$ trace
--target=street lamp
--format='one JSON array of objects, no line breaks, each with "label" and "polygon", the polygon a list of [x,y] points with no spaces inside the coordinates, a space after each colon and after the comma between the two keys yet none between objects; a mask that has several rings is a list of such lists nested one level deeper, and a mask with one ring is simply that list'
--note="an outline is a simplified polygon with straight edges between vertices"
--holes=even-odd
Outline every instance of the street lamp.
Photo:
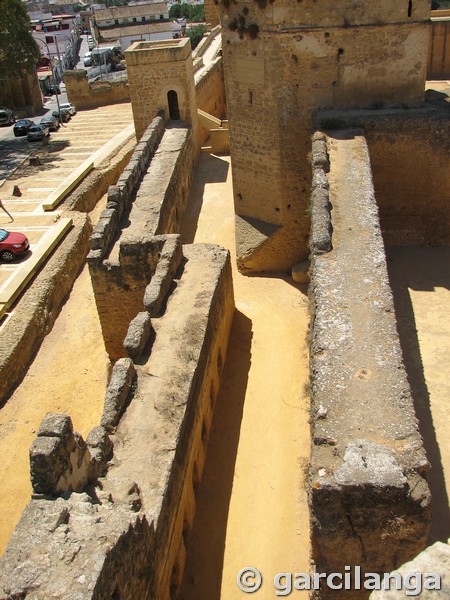
[{"label": "street lamp", "polygon": [[[55,86],[57,86],[54,69],[51,54],[49,47],[46,42],[45,42],[39,38],[33,38],[36,42],[39,41],[43,43],[46,46],[50,63],[53,81]],[[60,124],[64,126],[61,116],[60,109],[58,94],[57,93],[55,94],[58,110],[58,117]],[[55,88],[55,92],[57,92],[57,88]]]}]

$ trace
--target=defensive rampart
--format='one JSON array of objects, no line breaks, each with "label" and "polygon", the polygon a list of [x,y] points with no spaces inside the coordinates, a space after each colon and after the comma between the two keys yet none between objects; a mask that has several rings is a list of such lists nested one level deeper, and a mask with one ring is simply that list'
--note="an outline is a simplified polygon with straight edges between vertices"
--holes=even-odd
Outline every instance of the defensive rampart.
[{"label": "defensive rampart", "polygon": [[[165,130],[162,117],[157,117],[148,127],[117,184],[109,189],[107,206],[93,232],[88,260],[98,310],[106,348],[109,355],[113,360],[125,356],[123,343],[129,323],[144,308],[143,301],[145,290],[155,273],[162,254],[167,253],[170,274],[178,268],[181,256],[166,238],[153,237],[178,232],[187,201],[194,161],[194,153],[190,128],[180,127]],[[129,218],[130,222],[128,227],[122,231],[123,221]],[[156,305],[161,305],[162,299],[155,299]],[[160,267],[157,277],[162,277]]]},{"label": "defensive rampart", "polygon": [[89,83],[87,72],[84,70],[77,70],[73,71],[64,71],[64,81],[68,98],[79,109],[85,109],[125,102],[130,102],[130,97],[128,83],[126,77],[120,80],[108,81],[97,81]]},{"label": "defensive rampart", "polygon": [[90,432],[85,443],[72,429],[70,419],[65,415],[46,415],[30,451],[33,498],[26,508],[1,562],[0,597],[47,599],[51,597],[82,599],[131,598],[168,600],[176,597],[183,573],[185,556],[184,540],[191,527],[195,511],[194,486],[201,478],[210,426],[234,310],[229,252],[212,244],[183,247],[183,271],[164,314],[151,320],[139,318],[148,328],[132,322],[128,337],[135,340],[135,363],[127,357],[116,362],[106,394],[102,422]]},{"label": "defensive rampart", "polygon": [[[188,127],[164,128],[162,117],[156,117],[144,134],[117,184],[109,188],[107,208],[103,211],[90,240],[89,266],[107,348],[116,360],[105,396],[104,410],[99,424],[91,430],[85,441],[74,431],[68,415],[50,414],[45,417],[30,450],[33,496],[13,535],[1,563],[0,597],[67,598],[135,598],[168,600],[177,596],[184,570],[185,544],[195,513],[194,486],[201,478],[221,370],[225,359],[234,306],[229,252],[215,245],[181,245],[177,230],[184,212],[194,161],[194,145]],[[27,562],[25,571],[17,566]]]},{"label": "defensive rampart", "polygon": [[[403,365],[376,206],[368,150],[362,131],[346,130],[332,136],[316,135],[313,142],[312,257],[310,294],[312,311],[311,347],[312,421],[312,443],[310,475],[310,496],[313,558],[319,572],[343,572],[346,565],[360,565],[362,572],[388,572],[414,556],[425,547],[430,518],[430,495],[425,476],[429,467],[418,429],[408,382]],[[363,591],[349,591],[345,598],[365,598]],[[329,590],[320,597],[334,597],[334,590]]]},{"label": "defensive rampart", "polygon": [[[226,104],[224,78],[222,57],[218,57],[207,66],[195,75],[195,87],[197,108],[222,120],[226,117]],[[199,133],[200,143],[204,143],[210,133],[209,129],[202,127],[200,122]]]}]

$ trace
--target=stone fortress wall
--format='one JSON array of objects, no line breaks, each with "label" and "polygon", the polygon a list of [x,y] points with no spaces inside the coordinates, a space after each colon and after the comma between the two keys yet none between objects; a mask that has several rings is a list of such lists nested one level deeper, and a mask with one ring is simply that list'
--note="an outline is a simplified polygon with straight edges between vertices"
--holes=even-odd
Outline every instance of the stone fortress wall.
[{"label": "stone fortress wall", "polygon": [[[224,45],[243,42],[228,66],[225,59],[225,77],[235,78],[228,106],[230,116],[241,114],[253,136],[251,107],[278,106],[278,124],[264,125],[247,144],[247,178],[258,182],[258,163],[270,139],[275,162],[271,175],[288,187],[276,189],[285,204],[285,189],[298,190],[299,176],[307,196],[312,186],[311,277],[312,342],[311,376],[313,405],[310,486],[314,555],[320,569],[342,571],[342,564],[359,564],[372,571],[394,568],[424,547],[429,520],[429,493],[425,478],[428,465],[421,442],[402,363],[381,233],[394,242],[427,241],[433,230],[425,223],[432,214],[448,224],[448,185],[442,180],[449,105],[429,103],[425,108],[383,109],[376,94],[365,109],[311,114],[315,103],[334,104],[328,69],[341,74],[340,86],[359,86],[358,65],[352,61],[340,70],[340,61],[347,60],[348,48],[339,44],[364,23],[363,40],[370,30],[378,41],[374,14],[355,15],[356,22],[345,21],[345,10],[337,4],[320,28],[307,27],[306,35],[282,31],[273,47],[248,34],[224,31]],[[183,573],[185,545],[195,509],[194,483],[199,480],[234,307],[228,253],[215,246],[181,246],[176,231],[196,154],[196,136],[186,127],[168,128],[150,113],[135,118],[146,131],[119,184],[110,189],[109,204],[92,236],[90,263],[94,279],[98,277],[96,294],[112,356],[118,359],[106,394],[104,417],[85,442],[72,432],[68,418],[48,417],[43,423],[31,452],[35,497],[27,507],[2,560],[1,597],[16,597],[115,598],[176,598]],[[424,76],[420,43],[427,28],[423,2],[412,2],[410,25],[403,26],[405,5],[376,3],[374,10],[386,8],[386,21],[378,24],[397,49],[398,70],[406,76],[384,93],[389,105],[408,92],[412,106],[418,103],[416,76]],[[277,224],[257,213],[239,214],[245,232],[258,231],[261,250],[270,248],[275,260],[266,263],[265,251],[241,263],[241,268],[279,266],[285,258],[273,234]],[[262,80],[281,85],[283,76],[299,75],[293,48],[304,45],[311,96],[300,105],[294,88],[269,89],[263,98]],[[164,159],[163,140],[174,149],[169,177],[159,189],[161,212],[139,203],[139,189],[149,197],[159,178],[150,173]],[[267,4],[263,24],[271,34],[275,24],[296,22],[297,7],[278,0]],[[424,187],[407,185],[406,170],[417,171],[417,182],[433,162],[430,178],[437,176],[432,205],[424,201]],[[244,136],[236,119],[232,136],[233,168],[244,170]],[[256,2],[235,2],[231,7],[247,18],[262,17]],[[343,182],[353,181],[352,211],[339,204]],[[411,44],[417,67],[407,88],[406,50]],[[426,218],[403,220],[406,197]],[[318,125],[328,133],[315,135],[312,144],[313,174],[305,172],[311,147],[309,132]],[[319,7],[304,0],[305,13],[314,23]],[[388,35],[396,18],[404,35],[396,41]],[[167,207],[170,232],[158,230],[158,222]],[[115,310],[130,289],[126,319]],[[332,166],[343,160],[346,177],[337,178]],[[415,126],[426,150],[418,152],[414,142]],[[118,225],[128,209],[131,226],[123,230]],[[273,152],[285,142],[292,144],[287,155]],[[376,81],[378,53],[369,70]],[[438,243],[446,243],[446,228],[441,226]],[[235,175],[236,204],[242,179]],[[300,209],[306,242],[308,221]],[[109,290],[119,299],[107,304]],[[321,71],[328,82],[314,81]],[[343,126],[359,129],[342,132]],[[295,208],[279,204],[287,212]],[[247,103],[237,102],[240,93]]]},{"label": "stone fortress wall", "polygon": [[[192,169],[193,141],[188,128],[165,129],[161,117],[157,117],[146,131],[116,186],[110,187],[108,204],[92,234],[89,263],[103,325],[110,318],[120,334],[128,321],[119,351],[122,357],[115,362],[106,394],[102,421],[83,439],[73,431],[69,415],[46,415],[30,451],[31,476],[34,492],[3,558],[0,597],[32,594],[36,598],[49,598],[56,592],[61,597],[107,598],[111,597],[174,598],[183,574],[185,554],[184,539],[189,533],[195,511],[194,486],[201,478],[210,426],[234,310],[229,252],[215,245],[180,246],[179,235],[159,232],[162,227],[176,231],[179,221],[164,220],[167,204],[177,205],[180,220],[184,212],[181,191],[170,179],[159,178],[161,165],[153,165],[165,159],[164,139],[186,174]],[[105,257],[117,251],[118,263],[110,262],[106,267],[119,272],[108,278],[108,290],[102,289]],[[115,297],[126,289],[134,301],[132,310],[116,310],[125,306]],[[147,202],[140,204],[139,195],[151,192],[158,197],[146,217]],[[26,572],[16,569],[17,561],[26,558],[28,565]],[[183,149],[177,145],[181,135],[181,145],[192,148],[183,161]],[[108,293],[110,315],[105,304],[98,300]]]},{"label": "stone fortress wall", "polygon": [[[362,572],[389,572],[413,557],[425,547],[430,521],[430,496],[426,476],[429,467],[419,432],[409,385],[403,363],[376,204],[368,149],[362,130],[339,130],[334,134],[315,134],[312,155],[313,168],[310,305],[312,315],[311,340],[312,437],[310,475],[311,533],[314,563],[319,572],[344,572],[346,565],[360,565]],[[368,596],[368,592],[350,591],[342,597],[360,599]],[[322,591],[321,598],[334,598],[335,591]],[[338,178],[332,161],[340,161]]]},{"label": "stone fortress wall", "polygon": [[0,350],[0,397],[7,398],[34,357],[45,336],[51,329],[59,313],[60,307],[69,293],[75,280],[83,266],[89,250],[89,239],[92,232],[92,224],[86,213],[92,210],[98,200],[118,178],[129,160],[135,141],[116,149],[113,156],[108,157],[86,177],[67,198],[63,205],[62,217],[72,218],[73,226],[50,258],[45,268],[39,272],[24,296],[17,301],[13,314],[4,325],[2,331],[3,344]]},{"label": "stone fortress wall", "polygon": [[263,2],[238,0],[234,2],[220,2],[223,43],[223,53],[233,164],[238,259],[242,270],[288,269],[308,255],[309,220],[304,216],[309,200],[310,172],[307,157],[312,130],[311,114],[314,109],[332,107],[347,108],[356,107],[417,105],[422,103],[426,67],[429,27],[429,1],[389,3],[382,1],[355,5],[344,2],[322,4],[311,0]]},{"label": "stone fortress wall", "polygon": [[427,76],[427,80],[442,79],[450,79],[450,47],[448,43],[448,39],[450,35],[450,9],[432,11],[431,16],[431,31],[428,55]]},{"label": "stone fortress wall", "polygon": [[112,104],[126,102],[130,101],[128,81],[125,79],[109,81],[101,81],[89,82],[87,72],[83,70],[64,71],[63,79],[66,86],[66,92],[71,101],[79,110]]},{"label": "stone fortress wall", "polygon": [[[157,117],[143,135],[128,165],[115,186],[109,189],[107,206],[94,229],[88,261],[106,349],[111,359],[116,360],[124,355],[123,341],[129,324],[143,306],[144,290],[158,269],[158,258],[167,246],[168,240],[155,235],[177,233],[185,210],[194,162],[194,143],[189,129],[181,127],[165,130],[162,117]],[[118,237],[119,223],[129,216],[132,224]],[[180,259],[169,271],[178,269]],[[168,258],[169,264],[175,259]]]}]

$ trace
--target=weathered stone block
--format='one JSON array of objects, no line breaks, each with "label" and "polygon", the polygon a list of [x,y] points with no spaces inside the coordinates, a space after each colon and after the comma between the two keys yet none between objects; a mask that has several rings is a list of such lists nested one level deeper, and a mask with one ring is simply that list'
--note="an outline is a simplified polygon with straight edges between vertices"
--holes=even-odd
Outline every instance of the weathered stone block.
[{"label": "weathered stone block", "polygon": [[313,254],[322,254],[330,251],[332,246],[331,230],[332,231],[330,208],[329,195],[328,190],[323,188],[318,187],[313,190],[311,196],[311,238],[310,243]]},{"label": "weathered stone block", "polygon": [[105,473],[107,462],[112,450],[113,446],[112,442],[106,430],[103,426],[96,426],[88,434],[86,442],[90,452],[91,460],[89,467],[89,476],[92,480],[102,475]]},{"label": "weathered stone block", "polygon": [[128,358],[122,358],[117,361],[113,368],[111,378],[105,396],[104,409],[101,421],[101,425],[107,432],[112,432],[119,422],[122,410],[131,392],[136,375],[136,370],[133,361]]},{"label": "weathered stone block", "polygon": [[163,303],[171,286],[176,272],[181,263],[183,256],[180,238],[177,234],[176,236],[167,236],[163,249],[154,274],[150,282],[145,291],[144,298],[144,305],[149,314],[153,317],[159,315]]},{"label": "weathered stone block", "polygon": [[139,313],[131,322],[123,344],[125,349],[131,358],[136,358],[141,356],[148,341],[152,330],[150,314],[146,311]]},{"label": "weathered stone block", "polygon": [[69,436],[73,431],[73,425],[70,416],[60,413],[47,413],[40,425],[37,434],[38,437],[48,436],[49,437],[59,437],[64,438]]}]

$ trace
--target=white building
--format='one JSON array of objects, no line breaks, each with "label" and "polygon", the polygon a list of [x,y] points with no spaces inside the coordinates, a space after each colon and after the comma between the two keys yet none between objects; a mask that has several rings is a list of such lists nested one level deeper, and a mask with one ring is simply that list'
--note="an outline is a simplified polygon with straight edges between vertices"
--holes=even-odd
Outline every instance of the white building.
[{"label": "white building", "polygon": [[133,42],[144,40],[148,41],[172,39],[179,36],[179,24],[173,24],[169,18],[169,12],[166,2],[146,2],[125,6],[111,7],[94,11],[93,20],[95,31],[95,38],[101,43],[114,43],[118,41],[123,51],[127,49]]}]

